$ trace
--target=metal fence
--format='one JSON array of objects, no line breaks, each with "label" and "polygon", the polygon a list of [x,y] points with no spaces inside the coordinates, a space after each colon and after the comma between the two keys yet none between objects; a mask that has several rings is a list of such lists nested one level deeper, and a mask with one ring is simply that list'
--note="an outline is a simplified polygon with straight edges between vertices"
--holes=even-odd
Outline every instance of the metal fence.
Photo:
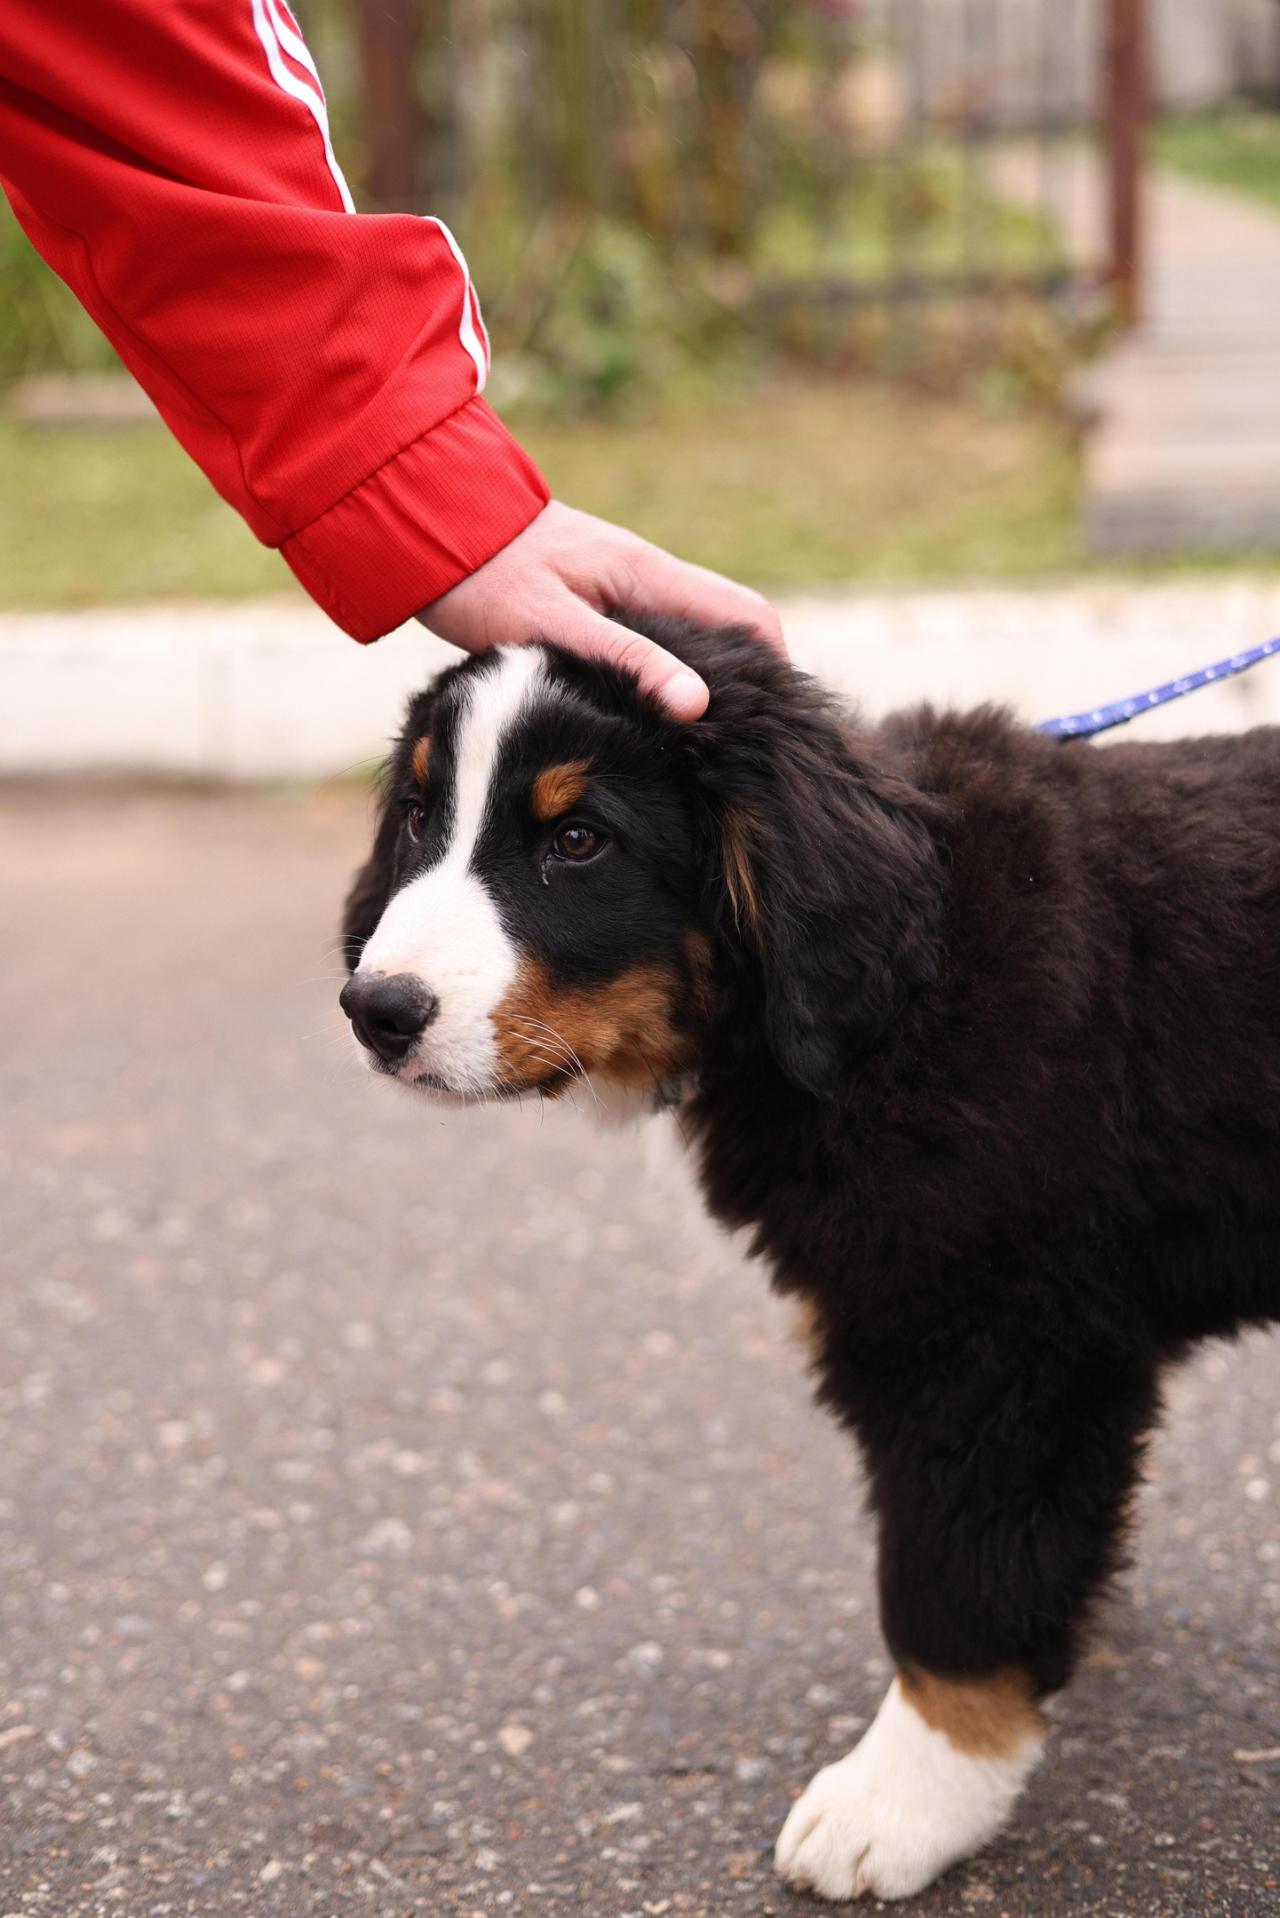
[{"label": "metal fence", "polygon": [[[1109,282],[1122,315],[1135,311],[1139,292],[1139,194],[1145,4],[1157,23],[1176,0],[296,0],[324,73],[339,147],[365,207],[443,214],[464,242],[505,369],[521,361],[564,374],[566,396],[606,397],[639,364],[646,378],[666,379],[669,341],[686,362],[744,341],[841,362],[891,362],[917,343],[920,368],[994,335],[993,317],[1035,302],[1055,313],[1089,310]],[[0,380],[47,368],[92,368],[111,361],[104,342],[6,218],[0,217]]]},{"label": "metal fence", "polygon": [[713,263],[710,284],[765,328],[828,331],[861,306],[896,309],[1015,296],[1078,299],[1111,280],[1128,312],[1136,304],[1137,210],[1144,26],[1142,0],[356,0],[365,81],[366,181],[371,204],[440,210],[463,232],[500,332],[526,330],[567,258],[592,222],[624,222],[661,248],[678,273],[697,260]]}]

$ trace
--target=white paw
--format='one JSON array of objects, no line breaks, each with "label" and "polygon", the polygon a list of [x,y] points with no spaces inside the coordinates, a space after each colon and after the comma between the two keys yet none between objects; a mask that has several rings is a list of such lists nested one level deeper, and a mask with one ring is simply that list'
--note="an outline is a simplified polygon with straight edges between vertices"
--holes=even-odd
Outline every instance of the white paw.
[{"label": "white paw", "polygon": [[776,1868],[788,1882],[834,1901],[849,1900],[866,1893],[882,1899],[906,1898],[929,1884],[946,1866],[984,1841],[968,1832],[960,1850],[944,1844],[928,1807],[907,1790],[888,1788],[858,1762],[857,1752],[819,1772],[793,1807],[780,1833],[775,1852]]},{"label": "white paw", "polygon": [[906,1700],[895,1679],[869,1732],[851,1754],[819,1772],[793,1807],[781,1831],[775,1851],[776,1868],[789,1883],[832,1900],[849,1900],[865,1893],[884,1899],[904,1898],[918,1892],[953,1863],[972,1854],[993,1837],[1005,1821],[1042,1748],[1043,1739],[1029,1736],[1011,1757],[977,1757],[956,1750],[943,1734],[929,1727]]}]

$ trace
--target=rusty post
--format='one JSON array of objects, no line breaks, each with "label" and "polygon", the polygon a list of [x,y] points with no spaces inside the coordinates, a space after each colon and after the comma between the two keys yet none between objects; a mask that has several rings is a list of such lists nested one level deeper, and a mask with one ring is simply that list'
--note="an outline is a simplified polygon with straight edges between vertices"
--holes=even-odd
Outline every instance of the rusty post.
[{"label": "rusty post", "polygon": [[423,23],[421,0],[355,0],[364,88],[364,134],[369,149],[365,184],[376,207],[381,210],[414,210],[425,121],[415,86],[414,59]]},{"label": "rusty post", "polygon": [[1109,278],[1120,324],[1133,327],[1141,315],[1143,255],[1143,170],[1147,105],[1147,0],[1111,0],[1107,58],[1107,114],[1110,242]]}]

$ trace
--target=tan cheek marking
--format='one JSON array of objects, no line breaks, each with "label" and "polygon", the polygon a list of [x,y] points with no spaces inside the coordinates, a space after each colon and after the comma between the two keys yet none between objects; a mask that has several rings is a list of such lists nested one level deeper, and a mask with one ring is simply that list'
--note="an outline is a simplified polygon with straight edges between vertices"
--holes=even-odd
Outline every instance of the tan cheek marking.
[{"label": "tan cheek marking", "polygon": [[589,768],[587,761],[579,760],[548,767],[535,778],[532,789],[531,800],[534,816],[541,821],[548,821],[561,815],[577,803],[586,787]]},{"label": "tan cheek marking", "polygon": [[526,959],[513,986],[493,1013],[501,1072],[509,1085],[537,1087],[554,1096],[572,1081],[575,1057],[587,1072],[598,1072],[619,1085],[652,1085],[692,1062],[692,1035],[676,1030],[673,1019],[679,980],[662,967],[635,967],[600,989],[553,989],[542,965]]},{"label": "tan cheek marking", "polygon": [[412,753],[411,766],[414,777],[420,786],[425,786],[427,781],[431,744],[430,735],[423,735],[416,743]]},{"label": "tan cheek marking", "polygon": [[1016,1754],[1027,1737],[1044,1735],[1045,1717],[1035,1702],[1029,1675],[1012,1667],[979,1679],[955,1679],[939,1677],[919,1669],[903,1667],[898,1671],[904,1696],[930,1727],[943,1733],[955,1749],[969,1756],[1008,1757]]}]

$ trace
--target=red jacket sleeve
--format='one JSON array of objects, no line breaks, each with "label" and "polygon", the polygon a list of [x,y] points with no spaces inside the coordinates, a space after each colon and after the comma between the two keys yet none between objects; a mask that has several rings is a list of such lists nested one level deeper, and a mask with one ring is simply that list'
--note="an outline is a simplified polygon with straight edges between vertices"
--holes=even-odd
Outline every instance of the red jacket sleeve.
[{"label": "red jacket sleeve", "polygon": [[283,0],[0,0],[0,180],[34,244],[92,314],[188,451],[263,542],[279,548],[307,590],[354,637],[368,641],[401,623],[491,557],[536,515],[548,497],[541,477],[480,396],[488,366],[488,343],[463,256],[442,222],[405,215],[355,215],[330,143],[323,94],[307,48]]}]

